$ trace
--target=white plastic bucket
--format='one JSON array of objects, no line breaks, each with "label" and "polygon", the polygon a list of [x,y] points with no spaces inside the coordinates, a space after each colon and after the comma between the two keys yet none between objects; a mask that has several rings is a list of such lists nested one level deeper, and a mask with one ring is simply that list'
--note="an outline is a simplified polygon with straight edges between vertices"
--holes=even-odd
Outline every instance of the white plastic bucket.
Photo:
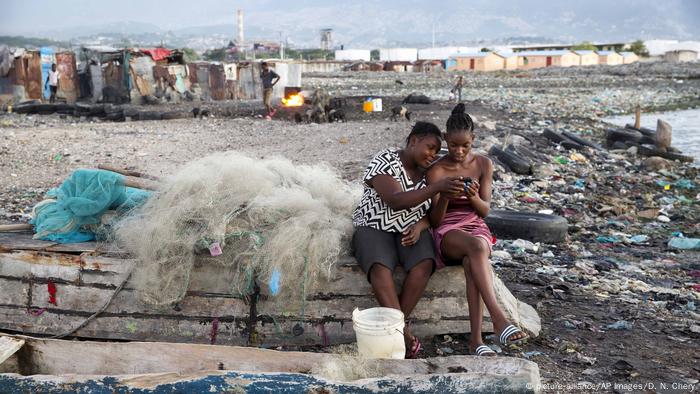
[{"label": "white plastic bucket", "polygon": [[352,315],[354,332],[355,330],[359,356],[367,358],[380,358],[405,359],[405,345],[403,332],[404,328],[404,314],[399,310],[391,308],[378,307],[363,310],[355,309]]}]

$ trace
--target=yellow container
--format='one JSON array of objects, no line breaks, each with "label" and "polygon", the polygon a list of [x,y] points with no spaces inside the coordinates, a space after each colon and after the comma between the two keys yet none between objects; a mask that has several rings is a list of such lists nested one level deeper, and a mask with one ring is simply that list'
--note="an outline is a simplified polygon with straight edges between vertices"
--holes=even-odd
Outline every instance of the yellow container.
[{"label": "yellow container", "polygon": [[13,112],[13,108],[12,105],[8,105],[7,110],[8,113],[12,113]]},{"label": "yellow container", "polygon": [[373,111],[374,105],[372,101],[370,100],[368,100],[363,103],[363,110],[368,113]]}]

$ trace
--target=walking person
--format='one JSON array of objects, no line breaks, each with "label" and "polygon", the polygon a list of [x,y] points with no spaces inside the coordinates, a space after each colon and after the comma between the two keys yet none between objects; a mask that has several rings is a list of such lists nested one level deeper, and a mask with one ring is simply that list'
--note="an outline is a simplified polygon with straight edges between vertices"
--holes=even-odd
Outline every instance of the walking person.
[{"label": "walking person", "polygon": [[275,113],[276,112],[273,107],[271,102],[272,100],[272,94],[274,85],[280,80],[280,76],[270,69],[267,62],[262,62],[261,65],[262,70],[260,74],[260,78],[262,82],[263,96],[263,101],[266,111],[266,119],[270,120]]},{"label": "walking person", "polygon": [[52,64],[52,65],[45,82],[44,89],[48,85],[50,89],[50,95],[49,102],[54,103],[56,99],[56,96],[58,88],[60,74],[57,70],[56,63]]},{"label": "walking person", "polygon": [[461,102],[462,100],[462,95],[461,97],[463,85],[464,84],[462,75],[459,75],[456,79],[453,87],[451,90],[451,95],[457,102]]}]

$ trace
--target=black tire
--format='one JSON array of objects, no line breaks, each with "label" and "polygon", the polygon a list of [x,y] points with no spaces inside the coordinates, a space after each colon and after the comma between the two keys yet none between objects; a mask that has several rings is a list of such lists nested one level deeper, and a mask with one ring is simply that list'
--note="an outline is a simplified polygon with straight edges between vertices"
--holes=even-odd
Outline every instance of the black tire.
[{"label": "black tire", "polygon": [[642,133],[644,135],[651,138],[655,138],[656,134],[656,131],[645,127],[635,128],[634,125],[628,124],[626,124],[625,128],[628,129],[638,131]]},{"label": "black tire", "polygon": [[489,155],[493,156],[499,159],[499,161],[505,164],[514,172],[519,174],[528,175],[532,174],[532,166],[531,162],[511,152],[504,151],[499,148],[493,145],[489,151]]},{"label": "black tire", "polygon": [[491,210],[489,215],[485,220],[492,233],[499,239],[525,239],[533,242],[554,243],[559,243],[565,240],[568,228],[568,224],[565,218],[557,215],[549,215],[530,212],[519,211]]},{"label": "black tire", "polygon": [[569,150],[574,149],[579,150],[583,150],[583,145],[577,144],[579,143],[572,141],[568,140],[567,141],[563,141],[560,145],[566,149]]},{"label": "black tire", "polygon": [[598,144],[591,141],[585,139],[575,134],[569,132],[563,131],[562,135],[577,143],[581,145],[587,146],[597,150],[603,150],[603,148],[599,145]]},{"label": "black tire", "polygon": [[35,107],[36,112],[39,114],[43,115],[47,115],[52,114],[56,112],[56,105],[54,104],[49,103],[46,103],[42,104],[37,104]]},{"label": "black tire", "polygon": [[56,112],[60,114],[62,114],[73,115],[73,114],[75,110],[75,105],[66,103],[60,103],[56,105]]},{"label": "black tire", "polygon": [[564,141],[565,141],[569,140],[561,134],[550,129],[546,128],[543,132],[542,135],[546,138],[553,142],[558,144]]},{"label": "black tire", "polygon": [[640,132],[635,130],[625,129],[608,129],[606,136],[606,141],[608,145],[612,145],[613,143],[618,141],[627,142],[631,142],[638,145],[645,144],[653,144],[654,140]]},{"label": "black tire", "polygon": [[638,148],[638,154],[649,157],[653,156],[657,156],[662,157],[666,159],[673,160],[677,160],[682,162],[691,163],[695,160],[693,157],[667,151],[662,151],[653,147],[646,145],[639,145]]},{"label": "black tire", "polygon": [[94,105],[90,107],[89,112],[89,116],[100,117],[105,116],[105,109],[104,105]]},{"label": "black tire", "polygon": [[189,111],[168,111],[170,112],[166,112],[162,113],[162,117],[160,117],[164,120],[181,119],[193,118],[193,113]]},{"label": "black tire", "polygon": [[31,114],[36,113],[36,109],[38,104],[41,104],[37,101],[27,101],[29,102],[24,102],[17,105],[13,107],[13,112],[20,114]]},{"label": "black tire", "polygon": [[162,118],[162,114],[161,112],[153,111],[143,111],[138,113],[138,119],[142,121],[149,120],[161,120]]}]

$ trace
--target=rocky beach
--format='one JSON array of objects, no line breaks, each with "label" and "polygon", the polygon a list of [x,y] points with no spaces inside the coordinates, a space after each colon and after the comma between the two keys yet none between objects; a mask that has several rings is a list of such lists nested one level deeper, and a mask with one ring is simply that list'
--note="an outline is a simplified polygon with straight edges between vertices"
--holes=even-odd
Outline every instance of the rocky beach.
[{"label": "rocky beach", "polygon": [[[627,114],[632,124],[637,105],[645,113],[700,107],[700,64],[640,63],[618,66],[596,66],[466,74],[462,96],[477,124],[475,150],[483,154],[508,145],[531,165],[527,174],[517,173],[495,157],[493,208],[550,213],[565,217],[569,225],[565,243],[498,240],[493,257],[495,271],[518,299],[535,306],[542,320],[542,334],[518,349],[498,349],[506,354],[535,361],[539,365],[543,384],[555,391],[591,390],[598,383],[620,383],[697,385],[699,381],[700,297],[700,250],[687,247],[684,240],[700,238],[700,169],[674,160],[650,160],[633,147],[622,149],[584,147],[569,150],[544,136],[545,129],[568,133],[604,146],[608,129],[618,127],[602,120],[606,117]],[[405,104],[413,113],[412,120],[434,121],[442,130],[454,104],[447,99],[454,75],[441,73],[346,72],[303,75],[303,90],[325,89],[332,97],[345,99],[346,123],[295,123],[293,110],[281,109],[271,122],[262,118],[260,102],[197,103],[210,111],[210,117],[169,120],[113,122],[86,117],[7,113],[0,113],[0,224],[28,221],[31,210],[49,188],[55,187],[75,169],[106,164],[161,176],[190,161],[219,151],[242,151],[259,158],[280,155],[299,163],[328,163],[350,181],[358,181],[371,155],[388,146],[401,146],[412,125],[407,120],[390,121],[390,110],[411,93],[429,96],[431,104]],[[425,339],[426,356],[465,354],[469,351],[463,333]],[[365,97],[382,98],[385,110],[367,113],[360,110]],[[177,109],[188,112],[196,104],[180,104]]]}]

